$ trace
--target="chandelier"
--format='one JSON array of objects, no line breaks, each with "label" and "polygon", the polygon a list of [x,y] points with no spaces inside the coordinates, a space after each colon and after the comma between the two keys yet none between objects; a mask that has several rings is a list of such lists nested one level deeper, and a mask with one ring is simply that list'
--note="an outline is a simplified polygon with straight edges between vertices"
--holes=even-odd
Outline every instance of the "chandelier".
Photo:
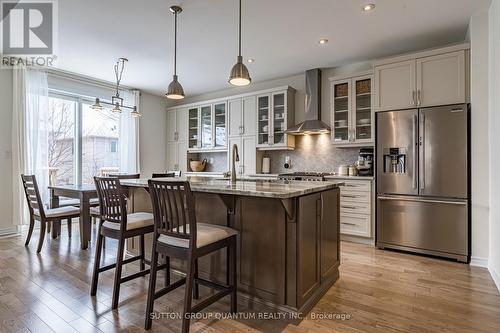
[{"label": "chandelier", "polygon": [[123,108],[130,109],[132,110],[131,115],[133,117],[139,117],[142,115],[138,111],[136,106],[128,106],[123,104],[123,99],[120,95],[119,90],[120,84],[122,77],[123,71],[125,66],[125,62],[128,62],[128,59],[124,58],[119,58],[114,66],[115,75],[116,79],[116,91],[115,95],[111,99],[111,103],[103,101],[96,97],[95,103],[91,106],[92,109],[97,110],[103,110],[103,104],[113,106],[112,112],[117,113],[121,113]]}]

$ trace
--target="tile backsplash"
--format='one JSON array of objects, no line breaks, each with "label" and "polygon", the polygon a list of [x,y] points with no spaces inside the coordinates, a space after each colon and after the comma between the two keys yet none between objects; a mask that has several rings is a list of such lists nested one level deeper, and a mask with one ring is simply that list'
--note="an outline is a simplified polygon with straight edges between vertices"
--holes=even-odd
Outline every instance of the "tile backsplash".
[{"label": "tile backsplash", "polygon": [[[283,173],[303,171],[312,172],[336,172],[339,165],[345,165],[354,164],[357,160],[360,148],[339,148],[331,144],[331,138],[330,134],[322,134],[318,135],[312,135],[296,136],[295,140],[296,144],[295,150],[291,151],[269,151],[265,153],[271,158],[271,173]],[[289,156],[291,161],[291,168],[285,169],[283,165],[285,161],[285,156]],[[261,163],[261,161],[256,162]]]},{"label": "tile backsplash", "polygon": [[[315,172],[336,172],[339,165],[345,165],[354,164],[357,160],[360,148],[339,148],[331,144],[331,138],[329,134],[323,134],[319,135],[296,136],[296,148],[292,151],[273,151],[259,152],[257,155],[257,165],[261,164],[263,155],[271,157],[271,173],[282,173],[302,171]],[[224,151],[215,153],[204,153],[188,154],[188,159],[199,160],[206,158],[209,162],[206,167],[205,171],[210,172],[228,172],[227,155]],[[291,160],[291,168],[285,169],[283,165],[287,155]]]}]

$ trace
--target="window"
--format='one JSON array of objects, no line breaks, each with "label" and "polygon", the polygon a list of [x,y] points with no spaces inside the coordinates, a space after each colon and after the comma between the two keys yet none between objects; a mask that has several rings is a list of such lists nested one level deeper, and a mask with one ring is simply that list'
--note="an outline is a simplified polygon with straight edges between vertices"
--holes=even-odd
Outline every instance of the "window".
[{"label": "window", "polygon": [[80,182],[84,184],[92,184],[94,176],[99,176],[120,172],[119,137],[119,115],[115,114],[108,107],[98,111],[91,109],[92,101],[81,97],[56,93],[51,93],[49,99],[49,157],[50,179],[51,184],[74,184]]}]

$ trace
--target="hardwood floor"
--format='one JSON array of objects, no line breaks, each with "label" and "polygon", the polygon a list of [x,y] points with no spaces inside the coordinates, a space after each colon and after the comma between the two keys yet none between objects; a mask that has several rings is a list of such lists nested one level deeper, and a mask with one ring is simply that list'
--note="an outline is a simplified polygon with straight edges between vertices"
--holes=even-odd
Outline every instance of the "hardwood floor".
[{"label": "hardwood floor", "polygon": [[[229,303],[225,298],[203,312],[207,316],[191,323],[191,332],[282,332],[305,333],[344,332],[500,332],[500,295],[486,269],[447,261],[375,249],[371,247],[344,242],[341,246],[342,258],[340,278],[303,321],[298,322],[288,319],[258,320],[258,313],[269,313],[270,309],[262,308],[249,309],[241,297],[239,309],[247,318],[217,320],[214,314],[228,315]],[[122,286],[118,311],[110,311],[113,269],[100,275],[97,297],[89,297],[94,245],[90,246],[88,251],[81,251],[77,232],[70,241],[63,230],[61,239],[47,238],[40,255],[36,254],[36,241],[24,248],[25,235],[0,239],[0,332],[142,332],[145,308],[148,277],[127,282]],[[156,301],[154,310],[168,314],[181,310],[184,287]],[[165,315],[160,319],[155,319],[151,332],[179,332],[180,320]],[[108,241],[103,255],[105,263],[113,263],[116,251],[115,243]],[[138,271],[137,265],[124,268],[124,274]],[[327,317],[335,314],[344,315],[344,319]],[[200,287],[202,296],[209,291]],[[163,278],[159,277],[158,282],[161,287]],[[253,319],[248,313],[257,313]]]}]

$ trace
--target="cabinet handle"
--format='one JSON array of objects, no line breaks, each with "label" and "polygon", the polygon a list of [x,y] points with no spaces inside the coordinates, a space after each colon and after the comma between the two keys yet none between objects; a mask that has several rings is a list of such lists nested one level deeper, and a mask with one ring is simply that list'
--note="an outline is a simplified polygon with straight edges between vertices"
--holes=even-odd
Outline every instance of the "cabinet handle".
[{"label": "cabinet handle", "polygon": [[352,223],[345,222],[341,222],[341,224],[351,226],[356,226],[356,224]]},{"label": "cabinet handle", "polygon": [[357,196],[353,195],[341,195],[341,197],[348,198],[357,198]]},{"label": "cabinet handle", "polygon": [[416,90],[412,91],[412,98],[410,102],[410,105],[415,105],[415,101],[416,91],[414,91]]},{"label": "cabinet handle", "polygon": [[417,105],[420,106],[421,104],[421,92],[420,88],[417,92]]},{"label": "cabinet handle", "polygon": [[241,134],[243,135],[245,131],[243,124],[241,127]]},{"label": "cabinet handle", "polygon": [[352,206],[341,206],[341,208],[352,209],[354,210],[358,207]]}]

